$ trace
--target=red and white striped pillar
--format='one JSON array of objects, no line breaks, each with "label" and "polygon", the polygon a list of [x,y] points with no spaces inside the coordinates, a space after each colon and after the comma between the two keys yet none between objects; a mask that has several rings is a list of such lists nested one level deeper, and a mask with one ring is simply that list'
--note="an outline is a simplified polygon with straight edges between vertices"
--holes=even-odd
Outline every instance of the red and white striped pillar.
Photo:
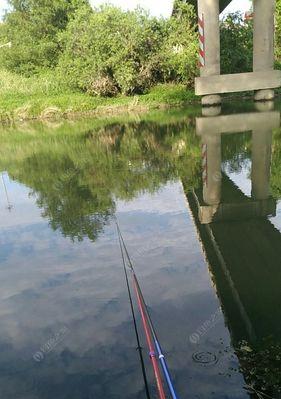
[{"label": "red and white striped pillar", "polygon": [[204,67],[205,65],[205,38],[204,19],[204,14],[202,14],[201,17],[199,15],[198,21],[199,39],[199,64],[200,68]]},{"label": "red and white striped pillar", "polygon": [[[219,17],[219,0],[197,0],[198,5],[199,47],[199,53],[200,75],[201,77],[220,76],[220,40]],[[208,95],[202,97],[202,105],[211,105],[218,104],[222,101],[219,95]]]}]

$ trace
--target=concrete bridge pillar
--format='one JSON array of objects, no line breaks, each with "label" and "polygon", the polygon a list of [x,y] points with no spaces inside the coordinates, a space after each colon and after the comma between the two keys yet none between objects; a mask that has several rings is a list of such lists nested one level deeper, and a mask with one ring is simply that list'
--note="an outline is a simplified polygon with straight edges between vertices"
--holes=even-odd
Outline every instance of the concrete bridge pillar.
[{"label": "concrete bridge pillar", "polygon": [[203,140],[202,145],[203,174],[203,198],[204,202],[208,205],[218,205],[221,200],[221,182],[222,178],[221,167],[221,135],[204,135],[202,139]]},{"label": "concrete bridge pillar", "polygon": [[270,171],[271,165],[272,143],[272,129],[266,129],[257,127],[253,130],[252,137],[252,197],[257,200],[264,200],[270,198]]},{"label": "concrete bridge pillar", "polygon": [[[274,17],[276,2],[275,0],[254,0],[253,4],[254,6],[254,35],[253,70],[255,72],[269,72],[274,70]],[[255,96],[255,100],[258,101],[270,100],[274,98],[274,89],[265,89],[256,91]]]},{"label": "concrete bridge pillar", "polygon": [[[219,17],[220,10],[219,7],[219,0],[198,0],[199,33],[201,32],[200,39],[202,52],[204,53],[200,71],[200,76],[203,77],[215,76],[220,75],[220,40]],[[202,96],[202,105],[210,105],[219,104],[221,101],[221,96],[216,94]]]},{"label": "concrete bridge pillar", "polygon": [[254,0],[254,38],[253,71],[244,73],[234,74],[220,74],[220,48],[219,5],[223,10],[223,4],[226,5],[231,0],[197,0],[198,4],[199,34],[199,43],[200,77],[195,79],[195,94],[202,96],[202,105],[212,105],[221,103],[221,94],[248,91],[255,92],[255,101],[273,100],[274,96],[274,89],[280,87],[281,83],[281,70],[274,70],[274,16],[276,0]]}]

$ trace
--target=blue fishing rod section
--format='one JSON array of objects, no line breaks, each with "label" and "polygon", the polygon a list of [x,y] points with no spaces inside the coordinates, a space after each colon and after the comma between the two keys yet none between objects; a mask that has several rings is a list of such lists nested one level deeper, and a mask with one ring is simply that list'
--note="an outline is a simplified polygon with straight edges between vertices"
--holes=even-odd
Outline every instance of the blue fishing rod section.
[{"label": "blue fishing rod section", "polygon": [[[159,341],[157,337],[155,329],[146,304],[143,297],[142,292],[137,279],[136,279],[140,294],[145,307],[145,309],[150,327],[152,332],[153,338],[157,352],[159,360],[161,364],[162,369],[171,395],[173,399],[179,399],[179,398],[174,387],[167,363],[164,355]],[[134,274],[134,269],[133,272]]]}]

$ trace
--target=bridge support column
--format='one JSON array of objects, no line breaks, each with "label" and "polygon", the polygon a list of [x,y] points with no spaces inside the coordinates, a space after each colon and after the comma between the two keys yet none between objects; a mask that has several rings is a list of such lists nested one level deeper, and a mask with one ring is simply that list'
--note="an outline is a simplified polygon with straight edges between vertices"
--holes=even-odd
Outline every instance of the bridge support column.
[{"label": "bridge support column", "polygon": [[270,198],[270,169],[271,165],[272,143],[272,130],[262,130],[258,128],[253,130],[252,139],[252,195],[254,199],[260,200],[264,200]]},{"label": "bridge support column", "polygon": [[203,171],[203,198],[204,202],[208,205],[218,205],[221,200],[221,181],[222,177],[221,170],[221,135],[204,135],[202,138],[203,142],[202,147]]},{"label": "bridge support column", "polygon": [[[199,34],[201,31],[200,38],[200,43],[202,58],[200,74],[201,77],[207,77],[216,75],[220,75],[220,41],[219,18],[219,0],[198,0]],[[202,96],[202,105],[212,105],[221,103],[221,96],[216,94]]]},{"label": "bridge support column", "polygon": [[[254,0],[254,43],[253,66],[253,72],[270,72],[274,70],[274,16],[276,0]],[[256,90],[255,96],[255,100],[258,101],[272,100],[274,97],[274,89]]]}]

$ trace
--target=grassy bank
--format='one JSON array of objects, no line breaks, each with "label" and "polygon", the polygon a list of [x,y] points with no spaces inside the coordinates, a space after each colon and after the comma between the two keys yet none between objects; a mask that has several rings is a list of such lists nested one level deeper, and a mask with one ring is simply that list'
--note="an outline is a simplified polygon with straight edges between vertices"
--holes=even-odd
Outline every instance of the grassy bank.
[{"label": "grassy bank", "polygon": [[112,98],[94,97],[84,93],[72,91],[58,83],[53,75],[45,75],[37,77],[27,78],[2,70],[0,73],[0,91],[1,95],[0,112],[0,121],[4,122],[34,119],[42,119],[74,116],[77,114],[95,114],[99,115],[106,114],[116,114],[130,112],[142,112],[157,108],[182,105],[197,101],[193,92],[186,89],[184,85],[159,85],[151,89],[147,94],[128,97],[129,96],[120,96]]}]

